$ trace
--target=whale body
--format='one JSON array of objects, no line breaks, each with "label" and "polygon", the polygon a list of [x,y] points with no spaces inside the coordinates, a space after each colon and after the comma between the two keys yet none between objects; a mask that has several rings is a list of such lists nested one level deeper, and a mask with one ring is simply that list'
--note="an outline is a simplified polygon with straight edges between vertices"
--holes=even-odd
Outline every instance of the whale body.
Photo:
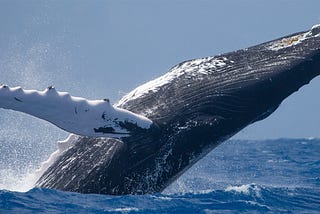
[{"label": "whale body", "polygon": [[221,55],[186,61],[175,66],[168,73],[137,88],[122,98],[115,106],[143,116],[155,124],[146,129],[136,129],[132,127],[130,134],[119,138],[113,138],[78,136],[73,142],[48,168],[38,180],[36,186],[83,193],[92,193],[117,195],[128,194],[142,194],[160,192],[175,180],[191,166],[213,149],[248,125],[267,117],[277,109],[283,100],[320,74],[320,25],[308,31],[296,33],[285,37],[248,48]]}]

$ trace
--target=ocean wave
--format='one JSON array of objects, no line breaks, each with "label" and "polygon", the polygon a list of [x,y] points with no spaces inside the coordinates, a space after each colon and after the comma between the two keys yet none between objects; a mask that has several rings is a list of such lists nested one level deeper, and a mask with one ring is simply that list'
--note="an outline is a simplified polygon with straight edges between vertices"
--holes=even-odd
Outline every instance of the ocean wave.
[{"label": "ocean wave", "polygon": [[[276,213],[289,212],[320,213],[320,187],[319,170],[320,164],[319,159],[320,139],[282,139],[281,140],[253,141],[229,141],[221,145],[206,157],[201,160],[161,194],[116,196],[104,195],[89,195],[45,189],[34,188],[26,192],[14,192],[23,188],[23,180],[17,171],[3,168],[0,175],[0,188],[10,190],[0,190],[0,213],[123,213],[234,213],[243,212],[258,213],[265,212]],[[286,161],[269,161],[271,160],[288,160]]]},{"label": "ocean wave", "polygon": [[65,212],[90,213],[103,213],[108,212],[133,213],[137,212],[142,213],[155,213],[182,212],[186,213],[199,212],[204,212],[208,213],[216,211],[233,213],[241,211],[260,212],[285,212],[292,211],[297,212],[302,211],[310,213],[316,213],[319,209],[320,197],[317,190],[306,188],[297,188],[291,189],[287,188],[267,187],[261,186],[254,184],[247,184],[239,186],[230,186],[223,190],[213,190],[201,193],[175,194],[168,195],[162,194],[116,196],[91,194],[87,195],[46,189],[33,189],[25,193],[7,191],[5,190],[0,191],[0,210],[10,213],[25,212],[54,212],[58,213]]}]

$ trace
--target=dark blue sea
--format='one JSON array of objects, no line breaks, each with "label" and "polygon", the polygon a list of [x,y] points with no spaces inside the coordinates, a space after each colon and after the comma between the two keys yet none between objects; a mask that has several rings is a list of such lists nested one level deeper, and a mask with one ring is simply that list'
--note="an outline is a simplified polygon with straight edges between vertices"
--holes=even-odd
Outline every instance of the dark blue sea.
[{"label": "dark blue sea", "polygon": [[[4,161],[20,159],[18,155],[11,159],[9,157],[10,152],[15,153],[14,148],[5,151],[3,138],[1,144],[2,154],[6,154],[9,158],[2,158],[0,181],[2,189],[0,193],[0,213],[320,213],[320,139],[285,139],[256,141],[232,140],[225,142],[200,161],[162,193],[147,195],[112,196],[108,195],[89,195],[45,189],[34,188],[25,192],[17,192],[12,185],[23,185],[23,180],[15,184],[15,179],[22,178],[18,171],[5,171]],[[17,161],[17,167],[22,164]]]}]

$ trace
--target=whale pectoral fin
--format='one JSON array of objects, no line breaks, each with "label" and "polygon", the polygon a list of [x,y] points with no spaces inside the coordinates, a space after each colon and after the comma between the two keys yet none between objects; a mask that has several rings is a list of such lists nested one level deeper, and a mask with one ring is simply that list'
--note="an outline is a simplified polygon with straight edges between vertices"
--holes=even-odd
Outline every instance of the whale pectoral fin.
[{"label": "whale pectoral fin", "polygon": [[108,99],[98,100],[88,100],[84,98],[74,97],[65,92],[58,92],[51,86],[43,91],[29,90],[24,90],[20,87],[16,87],[12,88],[5,85],[0,85],[0,108],[9,109],[26,113],[47,121],[55,125],[64,130],[78,135],[96,137],[112,137],[117,138],[126,137],[137,131],[141,130],[149,129],[153,123],[151,120],[145,117],[123,109],[112,106]]}]

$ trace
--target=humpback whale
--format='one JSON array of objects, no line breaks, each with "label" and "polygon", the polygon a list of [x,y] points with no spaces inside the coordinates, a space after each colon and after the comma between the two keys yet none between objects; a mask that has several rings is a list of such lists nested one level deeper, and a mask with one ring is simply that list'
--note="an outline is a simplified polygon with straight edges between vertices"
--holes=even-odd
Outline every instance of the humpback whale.
[{"label": "humpback whale", "polygon": [[48,121],[69,132],[75,133],[61,151],[38,179],[36,186],[76,192],[119,195],[124,194],[142,194],[160,192],[170,184],[195,163],[213,149],[248,125],[267,117],[277,109],[283,100],[320,74],[320,25],[316,25],[310,30],[293,34],[268,42],[244,49],[216,56],[185,61],[173,67],[169,72],[158,78],[142,85],[126,95],[112,107],[107,100],[93,101],[71,96],[64,92],[58,92],[51,87],[42,92],[4,86],[0,86],[0,107],[24,112]]}]

